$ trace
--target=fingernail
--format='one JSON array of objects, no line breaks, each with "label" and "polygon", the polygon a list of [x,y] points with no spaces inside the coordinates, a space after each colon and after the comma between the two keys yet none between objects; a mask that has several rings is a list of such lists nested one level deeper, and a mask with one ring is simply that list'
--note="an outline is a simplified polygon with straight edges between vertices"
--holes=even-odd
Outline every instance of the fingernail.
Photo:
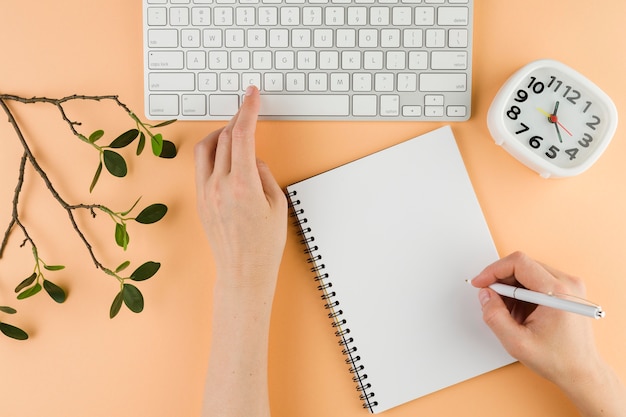
[{"label": "fingernail", "polygon": [[253,94],[254,88],[254,87],[255,86],[251,85],[249,86],[248,86],[245,92],[245,96],[249,96]]},{"label": "fingernail", "polygon": [[483,306],[490,300],[490,295],[489,291],[485,288],[484,288],[479,291],[479,301],[482,307]]}]

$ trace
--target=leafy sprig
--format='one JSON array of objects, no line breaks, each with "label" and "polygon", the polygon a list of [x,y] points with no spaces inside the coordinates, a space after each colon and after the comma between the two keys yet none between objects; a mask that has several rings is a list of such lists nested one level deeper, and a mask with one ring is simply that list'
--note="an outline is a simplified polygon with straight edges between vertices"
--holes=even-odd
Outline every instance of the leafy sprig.
[{"label": "leafy sprig", "polygon": [[59,303],[65,302],[67,296],[64,290],[50,280],[45,278],[44,274],[44,270],[49,271],[59,271],[65,269],[65,265],[48,265],[39,257],[37,248],[33,246],[32,248],[33,256],[35,260],[35,265],[33,273],[26,278],[15,288],[15,292],[18,293],[17,299],[22,300],[31,297],[40,292],[43,288],[53,300]]},{"label": "leafy sprig", "polygon": [[94,147],[100,154],[100,159],[94,176],[89,189],[91,193],[98,182],[104,166],[110,174],[116,177],[125,177],[128,171],[126,161],[122,155],[113,149],[119,149],[127,147],[139,138],[138,145],[136,149],[136,156],[141,155],[145,147],[146,141],[146,133],[150,138],[151,147],[154,155],[163,158],[174,158],[177,153],[176,146],[170,141],[164,140],[160,133],[153,134],[150,128],[157,128],[169,125],[174,122],[173,120],[167,121],[153,126],[142,122],[135,115],[131,116],[137,123],[137,128],[129,130],[121,134],[112,141],[109,145],[103,146],[98,145],[97,142],[104,137],[104,130],[97,130],[87,137],[81,134],[77,134],[80,139]]},{"label": "leafy sprig", "polygon": [[[114,177],[122,178],[128,174],[128,162],[119,150],[128,146],[137,141],[136,156],[141,156],[149,139],[153,155],[162,158],[174,158],[177,154],[175,143],[163,139],[162,133],[154,133],[153,130],[172,124],[172,120],[153,125],[142,122],[117,96],[96,96],[74,95],[56,99],[41,97],[25,98],[17,96],[0,94],[0,107],[6,114],[24,151],[20,163],[18,178],[14,193],[12,215],[0,246],[0,259],[3,254],[13,230],[18,227],[25,236],[21,246],[30,245],[35,261],[34,271],[15,288],[18,300],[26,299],[44,291],[57,303],[63,303],[67,297],[66,291],[50,280],[48,272],[63,271],[66,266],[48,264],[39,256],[40,250],[29,232],[27,225],[23,223],[19,213],[19,199],[24,182],[26,165],[30,164],[43,181],[54,198],[67,213],[72,227],[84,244],[95,266],[120,282],[120,290],[116,296],[110,310],[110,318],[115,317],[124,303],[134,313],[142,312],[144,305],[143,295],[137,287],[127,281],[144,281],[155,275],[161,266],[159,262],[149,261],[144,263],[128,276],[123,276],[123,271],[130,265],[130,261],[125,261],[113,270],[103,265],[98,259],[91,244],[75,220],[74,211],[84,209],[89,210],[94,218],[97,211],[107,214],[115,224],[115,243],[126,251],[130,241],[127,224],[132,221],[142,224],[156,223],[166,215],[168,209],[166,205],[161,203],[150,204],[133,217],[130,214],[137,206],[141,198],[137,199],[129,210],[118,211],[101,204],[69,204],[61,196],[31,150],[22,130],[7,103],[16,102],[25,104],[42,103],[54,105],[74,136],[91,146],[98,152],[98,164],[89,188],[90,194],[98,182],[104,169]],[[94,101],[113,100],[134,122],[136,127],[118,135],[107,145],[101,145],[105,132],[99,129],[87,136],[76,129],[81,123],[70,119],[65,110],[65,104],[77,100]],[[28,334],[20,328],[0,321],[0,331],[7,336],[15,339],[24,340],[28,338]],[[16,310],[8,306],[0,306],[0,312],[7,314],[15,314]]]},{"label": "leafy sprig", "polygon": [[115,277],[120,282],[120,290],[114,299],[110,309],[110,318],[114,318],[120,311],[122,304],[125,304],[132,312],[137,313],[143,311],[144,305],[144,299],[140,290],[126,281],[130,280],[138,282],[147,280],[155,275],[161,267],[160,263],[150,261],[143,264],[127,277],[122,277],[120,274],[131,264],[128,260],[116,267],[115,271],[104,271],[108,274]]}]

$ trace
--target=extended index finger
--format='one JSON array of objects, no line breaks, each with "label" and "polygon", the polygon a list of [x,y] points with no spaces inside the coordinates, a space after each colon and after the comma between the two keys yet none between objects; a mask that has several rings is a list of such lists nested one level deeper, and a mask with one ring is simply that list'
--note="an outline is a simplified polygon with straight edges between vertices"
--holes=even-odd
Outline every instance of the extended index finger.
[{"label": "extended index finger", "polygon": [[240,170],[247,171],[256,170],[256,161],[255,138],[256,126],[258,119],[258,115],[260,104],[260,97],[258,89],[251,85],[246,91],[245,97],[239,112],[238,117],[232,129],[232,165],[231,170]]}]

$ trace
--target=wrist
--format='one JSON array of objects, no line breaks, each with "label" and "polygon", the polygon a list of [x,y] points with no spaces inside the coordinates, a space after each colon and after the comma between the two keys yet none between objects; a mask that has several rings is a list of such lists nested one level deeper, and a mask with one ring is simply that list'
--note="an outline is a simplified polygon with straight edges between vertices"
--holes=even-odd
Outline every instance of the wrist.
[{"label": "wrist", "polygon": [[[626,400],[624,387],[619,379],[610,366],[609,366],[600,358],[590,358],[585,367],[555,382],[570,399],[584,416],[593,416],[598,415],[599,410],[605,410],[607,416],[621,415],[626,409]],[[616,410],[622,411],[615,414]]]},{"label": "wrist", "polygon": [[214,300],[240,307],[247,306],[257,308],[256,306],[271,305],[274,295],[277,278],[277,273],[269,272],[262,273],[258,271],[251,273],[240,270],[220,270],[217,274],[217,279],[214,286]]}]

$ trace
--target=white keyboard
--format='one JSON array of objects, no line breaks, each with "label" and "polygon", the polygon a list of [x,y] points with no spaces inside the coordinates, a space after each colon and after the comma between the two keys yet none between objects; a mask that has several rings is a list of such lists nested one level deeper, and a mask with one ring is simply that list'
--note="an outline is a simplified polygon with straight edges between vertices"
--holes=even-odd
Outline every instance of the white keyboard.
[{"label": "white keyboard", "polygon": [[473,0],[144,0],[145,101],[146,117],[152,120],[176,118],[182,120],[226,120],[237,112],[247,85],[254,84],[262,91],[260,118],[286,120],[367,120],[460,121],[469,119],[471,107]]}]

